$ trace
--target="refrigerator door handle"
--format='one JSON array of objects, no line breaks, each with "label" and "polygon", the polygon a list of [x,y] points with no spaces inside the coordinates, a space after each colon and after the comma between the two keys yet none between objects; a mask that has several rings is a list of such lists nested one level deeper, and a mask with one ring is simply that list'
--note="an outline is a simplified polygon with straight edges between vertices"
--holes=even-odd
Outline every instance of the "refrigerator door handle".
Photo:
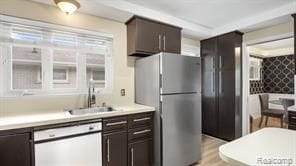
[{"label": "refrigerator door handle", "polygon": [[222,79],[223,75],[221,70],[219,73],[219,88],[221,95],[223,92],[223,84]]},{"label": "refrigerator door handle", "polygon": [[213,70],[212,75],[212,91],[215,92],[215,72]]}]

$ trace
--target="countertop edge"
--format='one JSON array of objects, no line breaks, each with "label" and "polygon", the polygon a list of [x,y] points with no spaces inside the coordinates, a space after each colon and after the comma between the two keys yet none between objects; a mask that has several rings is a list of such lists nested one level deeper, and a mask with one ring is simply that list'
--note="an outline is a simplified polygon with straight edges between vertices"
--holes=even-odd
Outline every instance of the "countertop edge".
[{"label": "countertop edge", "polygon": [[[77,116],[68,115],[64,112],[40,115],[24,116],[23,118],[30,118],[35,120],[23,122],[18,122],[18,118],[19,119],[23,117],[20,116],[14,119],[12,118],[9,118],[13,120],[7,121],[10,123],[5,124],[5,122],[1,124],[0,122],[0,132],[10,130],[27,128],[31,128],[49,125],[53,125],[57,124],[68,123],[78,121],[82,121],[95,119],[112,118],[110,117],[124,116],[133,114],[144,113],[154,112],[156,108],[150,107],[146,107],[142,108],[133,108],[130,110],[124,110],[113,112],[102,113],[85,115]],[[44,117],[49,116],[53,116],[53,115],[57,117],[52,117],[47,119],[41,120],[36,120],[36,118],[44,116]],[[16,121],[16,124],[11,122]]]}]

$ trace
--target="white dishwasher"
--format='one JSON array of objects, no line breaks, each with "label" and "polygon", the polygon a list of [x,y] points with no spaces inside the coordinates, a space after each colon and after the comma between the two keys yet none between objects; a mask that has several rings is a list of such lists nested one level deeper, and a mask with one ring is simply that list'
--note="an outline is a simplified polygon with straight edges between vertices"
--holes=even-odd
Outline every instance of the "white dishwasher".
[{"label": "white dishwasher", "polygon": [[77,125],[65,127],[60,127],[51,129],[47,129],[34,132],[35,150],[35,165],[38,166],[102,166],[102,147],[101,138],[102,122],[93,122],[93,123]]}]

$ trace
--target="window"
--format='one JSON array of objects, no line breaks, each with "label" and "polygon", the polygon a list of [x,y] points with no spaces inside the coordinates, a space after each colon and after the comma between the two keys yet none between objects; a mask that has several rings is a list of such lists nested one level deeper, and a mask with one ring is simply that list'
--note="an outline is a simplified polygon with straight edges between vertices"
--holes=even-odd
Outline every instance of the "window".
[{"label": "window", "polygon": [[262,69],[261,71],[262,65],[262,59],[251,57],[250,56],[249,63],[249,79],[252,80],[261,80],[261,73]]},{"label": "window", "polygon": [[13,46],[12,49],[12,90],[24,90],[41,89],[42,87],[42,59],[41,55],[42,53],[40,48],[30,47],[25,47]]},{"label": "window", "polygon": [[105,87],[105,59],[103,55],[96,54],[90,53],[88,54],[87,55],[86,61],[87,67],[87,75],[88,85],[90,82],[88,81],[93,81],[94,85],[95,83],[95,87],[97,87],[101,88]]},{"label": "window", "polygon": [[[38,24],[38,26],[31,26],[18,24],[0,20],[0,28],[2,29],[0,33],[0,58],[3,63],[1,67],[0,74],[1,78],[0,83],[0,96],[38,95],[63,94],[86,94],[89,83],[93,81],[97,92],[108,93],[112,91],[112,36],[105,34],[55,25],[37,22],[32,22],[32,24]],[[58,27],[56,30],[51,27]]]},{"label": "window", "polygon": [[67,50],[53,50],[53,88],[68,88],[73,89],[77,88],[77,54],[75,51]]},{"label": "window", "polygon": [[67,68],[61,69],[62,68],[57,68],[55,69],[54,67],[53,72],[53,79],[54,83],[67,83],[65,84],[69,83],[69,72]]}]

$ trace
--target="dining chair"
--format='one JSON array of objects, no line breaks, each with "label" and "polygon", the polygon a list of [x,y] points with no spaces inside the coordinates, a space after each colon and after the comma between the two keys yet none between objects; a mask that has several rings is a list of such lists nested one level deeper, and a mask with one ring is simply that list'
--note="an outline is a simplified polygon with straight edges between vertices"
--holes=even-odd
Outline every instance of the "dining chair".
[{"label": "dining chair", "polygon": [[288,107],[293,106],[295,103],[294,99],[292,99],[280,98],[281,104],[283,105],[284,109],[284,120],[287,124],[288,122]]},{"label": "dining chair", "polygon": [[281,120],[281,128],[283,128],[283,122],[284,114],[284,110],[276,109],[270,109],[269,106],[269,94],[261,94],[259,95],[261,110],[261,117],[259,125],[259,127],[260,129],[263,121],[264,116],[266,117],[265,124],[265,126],[267,126],[268,120],[269,117],[278,118]]}]

